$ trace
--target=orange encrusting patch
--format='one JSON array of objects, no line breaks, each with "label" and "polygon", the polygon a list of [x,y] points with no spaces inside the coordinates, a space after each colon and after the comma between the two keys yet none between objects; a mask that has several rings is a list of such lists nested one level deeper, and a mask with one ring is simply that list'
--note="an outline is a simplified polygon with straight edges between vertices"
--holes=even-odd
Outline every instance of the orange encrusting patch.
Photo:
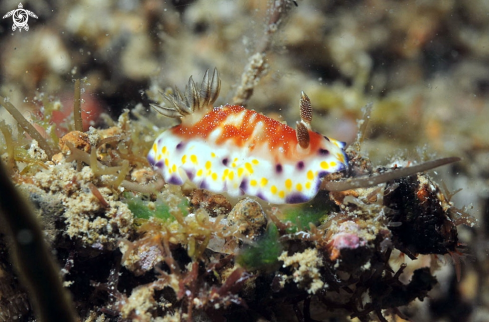
[{"label": "orange encrusting patch", "polygon": [[[263,144],[268,143],[271,150],[282,155],[290,160],[298,160],[306,155],[299,156],[296,151],[298,143],[295,130],[289,126],[254,111],[245,109],[244,107],[232,105],[227,105],[217,108],[215,108],[208,113],[199,121],[192,126],[185,126],[181,124],[171,129],[172,133],[187,140],[198,138],[206,139],[215,130],[219,128],[222,132],[215,142],[217,144],[221,144],[231,139],[233,145],[243,148],[247,147],[251,150]],[[319,148],[323,136],[313,131],[309,131],[310,139],[310,154],[315,154]],[[260,135],[253,134],[259,122],[263,122],[263,133]],[[241,117],[240,121],[235,118],[239,113]]]}]

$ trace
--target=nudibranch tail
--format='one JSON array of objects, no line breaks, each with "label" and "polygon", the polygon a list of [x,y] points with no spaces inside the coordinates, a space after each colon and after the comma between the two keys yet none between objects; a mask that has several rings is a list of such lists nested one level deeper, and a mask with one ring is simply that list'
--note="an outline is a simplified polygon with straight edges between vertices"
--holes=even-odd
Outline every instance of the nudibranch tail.
[{"label": "nudibranch tail", "polygon": [[215,192],[226,192],[232,196],[247,195],[256,196],[273,204],[290,203],[299,203],[311,200],[318,192],[325,175],[347,169],[348,163],[344,149],[345,143],[331,139],[311,130],[312,110],[309,98],[302,92],[300,104],[301,119],[297,124],[297,131],[287,125],[241,106],[227,105],[211,108],[220,91],[220,81],[216,70],[211,78],[206,71],[199,91],[191,77],[184,95],[176,89],[175,94],[166,98],[173,107],[155,107],[157,111],[167,116],[181,118],[182,123],[162,133],[156,140],[148,156],[149,162],[161,172],[165,181],[172,184],[182,184],[187,181],[191,181],[198,187]]}]

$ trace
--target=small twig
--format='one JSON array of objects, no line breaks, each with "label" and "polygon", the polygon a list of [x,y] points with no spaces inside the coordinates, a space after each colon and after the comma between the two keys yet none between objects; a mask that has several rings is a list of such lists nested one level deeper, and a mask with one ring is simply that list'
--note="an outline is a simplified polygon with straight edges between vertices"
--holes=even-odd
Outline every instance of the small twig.
[{"label": "small twig", "polygon": [[[356,151],[360,153],[360,149],[361,143],[365,140],[366,134],[366,130],[371,119],[371,112],[373,107],[373,103],[371,102],[366,105],[366,106],[362,108],[363,115],[361,119],[362,120],[358,120],[358,130],[357,137],[353,145]],[[346,150],[346,145],[345,148]]]},{"label": "small twig", "polygon": [[26,120],[19,110],[11,103],[4,98],[5,97],[0,96],[0,105],[4,107],[15,119],[25,132],[30,135],[33,139],[37,141],[41,149],[45,151],[47,155],[49,160],[51,160],[53,155],[59,152],[57,149],[51,147],[47,141],[43,137],[34,127],[30,122]]},{"label": "small twig", "polygon": [[118,174],[118,172],[123,168],[119,166],[115,167],[108,167],[100,163],[97,159],[96,154],[93,148],[91,154],[89,154],[76,148],[71,142],[66,142],[66,146],[70,149],[71,154],[66,157],[66,161],[70,162],[75,160],[79,160],[87,164],[92,168],[92,172],[97,176],[102,175]]},{"label": "small twig", "polygon": [[408,167],[400,168],[393,170],[384,173],[366,177],[352,178],[340,181],[322,181],[321,190],[334,191],[343,191],[347,190],[374,186],[378,184],[390,181],[396,179],[413,175],[420,172],[428,171],[441,166],[460,161],[461,159],[457,157],[451,157],[447,158],[443,158],[425,162],[420,164]]},{"label": "small twig", "polygon": [[[81,108],[81,94],[80,79],[75,79],[74,92],[74,105],[73,112],[75,131],[83,132],[82,116],[81,113],[82,113]],[[81,171],[82,165],[81,161],[77,161],[77,172]]]},{"label": "small twig", "polygon": [[257,52],[264,53],[270,50],[273,39],[273,36],[278,30],[285,18],[286,14],[290,8],[290,0],[270,0],[268,4],[268,20],[266,24],[264,36],[262,39],[260,44],[257,48]]},{"label": "small twig", "polygon": [[56,263],[50,250],[43,237],[43,233],[29,204],[16,189],[11,181],[2,162],[0,162],[0,190],[2,194],[0,201],[0,211],[5,227],[4,232],[12,239],[11,250],[11,257],[21,281],[29,292],[30,300],[33,305],[38,321],[62,321],[72,322],[79,321],[68,293],[63,287],[60,278],[60,269]]},{"label": "small twig", "polygon": [[121,169],[116,179],[111,183],[114,188],[116,188],[123,182],[125,177],[126,177],[130,170],[130,168],[129,161],[125,160],[123,160]]},{"label": "small twig", "polygon": [[144,185],[133,182],[132,182],[125,180],[122,181],[121,186],[126,189],[133,191],[136,191],[141,193],[148,194],[154,193],[161,190],[164,187],[165,183],[163,179],[162,178],[158,178],[155,182]]},{"label": "small twig", "polygon": [[75,79],[74,86],[74,120],[75,130],[78,131],[83,132],[82,116],[81,105],[81,90],[80,79]]},{"label": "small twig", "polygon": [[262,77],[266,75],[268,71],[268,65],[266,62],[266,53],[255,53],[250,59],[241,77],[241,82],[237,89],[235,96],[233,98],[233,104],[237,105],[246,106],[247,102],[251,97],[254,91],[255,86],[258,84]]},{"label": "small twig", "polygon": [[14,144],[12,138],[12,131],[10,127],[2,120],[1,122],[0,120],[0,131],[1,131],[3,135],[5,140],[8,159],[8,166],[12,169],[16,169],[15,155],[14,150]]},{"label": "small twig", "polygon": [[269,68],[266,57],[272,46],[273,35],[276,33],[284,20],[290,6],[290,0],[269,0],[268,19],[266,24],[264,36],[259,44],[255,53],[249,59],[249,61],[242,74],[240,84],[237,88],[235,95],[233,99],[233,104],[245,106],[252,95],[255,87],[259,82],[267,73]]},{"label": "small twig", "polygon": [[96,186],[92,183],[90,183],[92,182],[88,183],[88,186],[93,195],[98,199],[103,208],[107,209],[111,207],[110,206]]}]

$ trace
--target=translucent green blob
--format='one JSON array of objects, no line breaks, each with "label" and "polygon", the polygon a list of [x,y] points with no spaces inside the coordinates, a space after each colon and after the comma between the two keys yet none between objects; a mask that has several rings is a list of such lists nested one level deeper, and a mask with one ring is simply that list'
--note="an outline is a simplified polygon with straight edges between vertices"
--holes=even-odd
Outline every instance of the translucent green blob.
[{"label": "translucent green blob", "polygon": [[281,209],[282,215],[280,219],[283,223],[290,222],[292,225],[287,229],[287,233],[295,233],[298,231],[305,231],[309,230],[309,224],[311,223],[317,226],[323,221],[325,220],[331,211],[331,204],[324,202],[321,203],[312,201],[312,202],[303,204],[299,206],[285,207]]},{"label": "translucent green blob", "polygon": [[248,270],[264,269],[266,270],[273,269],[276,264],[278,264],[278,259],[283,249],[281,244],[279,241],[279,233],[277,228],[274,224],[270,224],[266,232],[260,240],[254,245],[247,248],[240,253],[237,258],[237,261],[240,265]]},{"label": "translucent green blob", "polygon": [[[154,217],[160,219],[165,220],[169,219],[174,220],[174,218],[171,214],[169,206],[162,201],[158,200],[154,202],[154,207],[148,207],[150,202],[141,200],[141,198],[137,197],[133,197],[129,194],[125,194],[127,204],[129,208],[136,218],[144,219],[148,219]],[[180,211],[183,216],[187,216],[189,212],[188,209],[189,204],[187,199],[183,198],[176,206]]]}]

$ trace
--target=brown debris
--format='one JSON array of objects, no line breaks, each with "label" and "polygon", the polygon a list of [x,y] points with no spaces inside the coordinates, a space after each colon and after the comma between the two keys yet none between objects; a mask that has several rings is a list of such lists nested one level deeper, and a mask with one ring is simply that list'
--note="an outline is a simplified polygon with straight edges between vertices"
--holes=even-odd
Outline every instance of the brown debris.
[{"label": "brown debris", "polygon": [[252,240],[255,239],[263,233],[267,224],[266,217],[260,204],[256,201],[250,198],[246,198],[239,201],[229,214],[227,218],[229,225],[236,228],[239,233]]},{"label": "brown debris", "polygon": [[442,255],[451,252],[456,252],[459,245],[457,229],[451,218],[450,211],[451,205],[438,197],[442,196],[441,192],[428,176],[419,174],[418,175],[400,179],[390,183],[388,185],[394,184],[399,185],[393,191],[384,196],[384,205],[392,209],[392,213],[387,215],[388,220],[397,224],[388,226],[393,233],[393,240],[396,247],[405,253],[411,258],[416,258],[417,254],[438,254]]},{"label": "brown debris", "polygon": [[71,131],[61,138],[59,140],[59,144],[60,148],[63,153],[66,153],[71,150],[67,147],[67,142],[69,142],[75,146],[76,148],[85,152],[90,153],[91,149],[91,147],[88,135],[86,133],[78,131]]},{"label": "brown debris", "polygon": [[343,204],[344,198],[347,196],[351,196],[356,198],[359,197],[359,193],[355,190],[345,190],[347,191],[342,191],[330,192],[330,196],[333,201],[338,205],[339,205]]},{"label": "brown debris", "polygon": [[202,208],[209,212],[212,216],[216,216],[228,214],[231,210],[232,206],[228,200],[223,195],[219,194],[215,194],[203,189],[196,189],[192,191],[191,196],[190,203],[197,209]]}]

